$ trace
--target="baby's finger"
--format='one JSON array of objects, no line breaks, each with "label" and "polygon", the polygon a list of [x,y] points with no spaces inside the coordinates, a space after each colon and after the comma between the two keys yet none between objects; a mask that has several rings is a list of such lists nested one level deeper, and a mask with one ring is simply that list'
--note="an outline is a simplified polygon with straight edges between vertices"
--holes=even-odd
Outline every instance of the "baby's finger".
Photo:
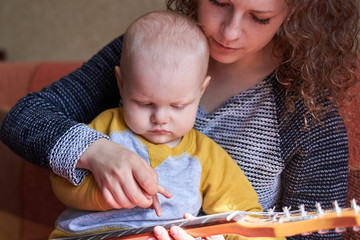
[{"label": "baby's finger", "polygon": [[170,236],[175,240],[194,240],[196,239],[187,233],[181,228],[177,226],[174,226],[170,228]]},{"label": "baby's finger", "polygon": [[162,215],[161,205],[157,195],[156,193],[153,197],[153,202],[152,207],[155,211],[158,217],[161,217]]},{"label": "baby's finger", "polygon": [[[224,240],[224,239],[223,235],[216,235],[214,236],[210,236],[204,237],[201,239],[212,240]],[[196,218],[191,214],[189,213],[185,213],[184,216],[185,220],[186,219]]]},{"label": "baby's finger", "polygon": [[168,231],[166,231],[166,229],[160,226],[155,226],[153,230],[154,234],[154,238],[149,238],[152,239],[156,238],[158,240],[172,240],[172,239],[168,233]]}]

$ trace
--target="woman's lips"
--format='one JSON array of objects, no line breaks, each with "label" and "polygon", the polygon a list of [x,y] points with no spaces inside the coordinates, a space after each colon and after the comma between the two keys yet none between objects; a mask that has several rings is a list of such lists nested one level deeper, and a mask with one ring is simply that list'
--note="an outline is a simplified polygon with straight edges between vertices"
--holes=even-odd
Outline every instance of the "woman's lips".
[{"label": "woman's lips", "polygon": [[217,41],[213,38],[212,39],[212,40],[217,48],[223,51],[229,52],[233,52],[237,50],[237,48],[234,48],[225,46]]}]

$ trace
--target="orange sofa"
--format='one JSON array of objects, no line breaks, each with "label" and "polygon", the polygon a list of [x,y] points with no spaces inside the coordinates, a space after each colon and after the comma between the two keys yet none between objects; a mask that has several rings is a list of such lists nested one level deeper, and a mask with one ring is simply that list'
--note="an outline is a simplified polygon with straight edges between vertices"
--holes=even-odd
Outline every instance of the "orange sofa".
[{"label": "orange sofa", "polygon": [[[0,239],[18,240],[43,239],[47,239],[48,235],[52,229],[56,218],[65,207],[56,199],[52,193],[48,176],[49,170],[39,168],[22,159],[14,153],[0,141],[0,157],[1,161],[0,174],[0,192],[2,197],[0,199]],[[74,62],[4,62],[0,63],[0,123],[8,111],[19,99],[29,92],[36,91],[65,75],[80,66],[83,62],[78,61]],[[341,110],[344,116],[346,126],[348,130],[349,139],[350,161],[349,190],[348,199],[356,198],[360,204],[360,97],[358,93],[359,88],[352,88],[353,94],[357,94],[350,105],[344,106]],[[348,230],[345,239],[360,239],[360,234]]]},{"label": "orange sofa", "polygon": [[[0,239],[17,240],[24,240],[47,239],[57,217],[65,208],[54,196],[51,190],[49,179],[49,171],[38,167],[22,159],[0,141],[0,157],[1,161],[0,174]],[[8,63],[4,62],[0,63],[0,122],[13,105],[22,97],[27,93],[40,90],[45,86],[65,75],[80,66],[83,62],[26,62],[18,63],[12,62]]]}]

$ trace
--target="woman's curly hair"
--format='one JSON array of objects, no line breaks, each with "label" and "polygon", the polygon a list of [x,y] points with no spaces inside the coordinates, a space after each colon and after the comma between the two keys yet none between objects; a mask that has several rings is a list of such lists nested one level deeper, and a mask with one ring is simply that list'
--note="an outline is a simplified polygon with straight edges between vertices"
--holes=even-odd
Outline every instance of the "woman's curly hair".
[{"label": "woman's curly hair", "polygon": [[[349,97],[348,89],[356,84],[358,80],[356,76],[359,47],[358,37],[359,27],[359,17],[358,0],[285,0],[289,7],[289,14],[277,33],[274,53],[278,53],[283,60],[282,64],[276,70],[278,81],[286,88],[287,96],[286,105],[289,112],[294,111],[296,102],[302,99],[310,115],[320,122],[322,110],[342,104]],[[184,14],[196,19],[197,0],[167,0],[167,8]],[[329,100],[330,104],[326,104],[325,100]]]}]

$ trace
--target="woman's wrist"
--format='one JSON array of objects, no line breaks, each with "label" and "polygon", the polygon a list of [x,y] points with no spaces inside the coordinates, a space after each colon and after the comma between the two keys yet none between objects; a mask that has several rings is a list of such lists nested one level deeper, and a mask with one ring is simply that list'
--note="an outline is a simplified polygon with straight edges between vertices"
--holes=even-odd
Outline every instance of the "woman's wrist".
[{"label": "woman's wrist", "polygon": [[107,144],[109,140],[105,138],[102,138],[95,140],[83,153],[80,157],[78,161],[77,160],[76,168],[81,168],[86,169],[91,171],[91,161],[98,158],[96,157],[99,153],[100,155],[104,145],[105,144]]},{"label": "woman's wrist", "polygon": [[[50,167],[54,173],[67,179],[75,185],[78,185],[82,180],[88,173],[87,161],[78,161],[83,154],[96,140],[102,139],[106,139],[109,137],[104,134],[92,129],[86,124],[76,124],[65,133],[57,142],[53,147],[49,157]],[[85,168],[77,168],[79,163],[79,166]]]}]

